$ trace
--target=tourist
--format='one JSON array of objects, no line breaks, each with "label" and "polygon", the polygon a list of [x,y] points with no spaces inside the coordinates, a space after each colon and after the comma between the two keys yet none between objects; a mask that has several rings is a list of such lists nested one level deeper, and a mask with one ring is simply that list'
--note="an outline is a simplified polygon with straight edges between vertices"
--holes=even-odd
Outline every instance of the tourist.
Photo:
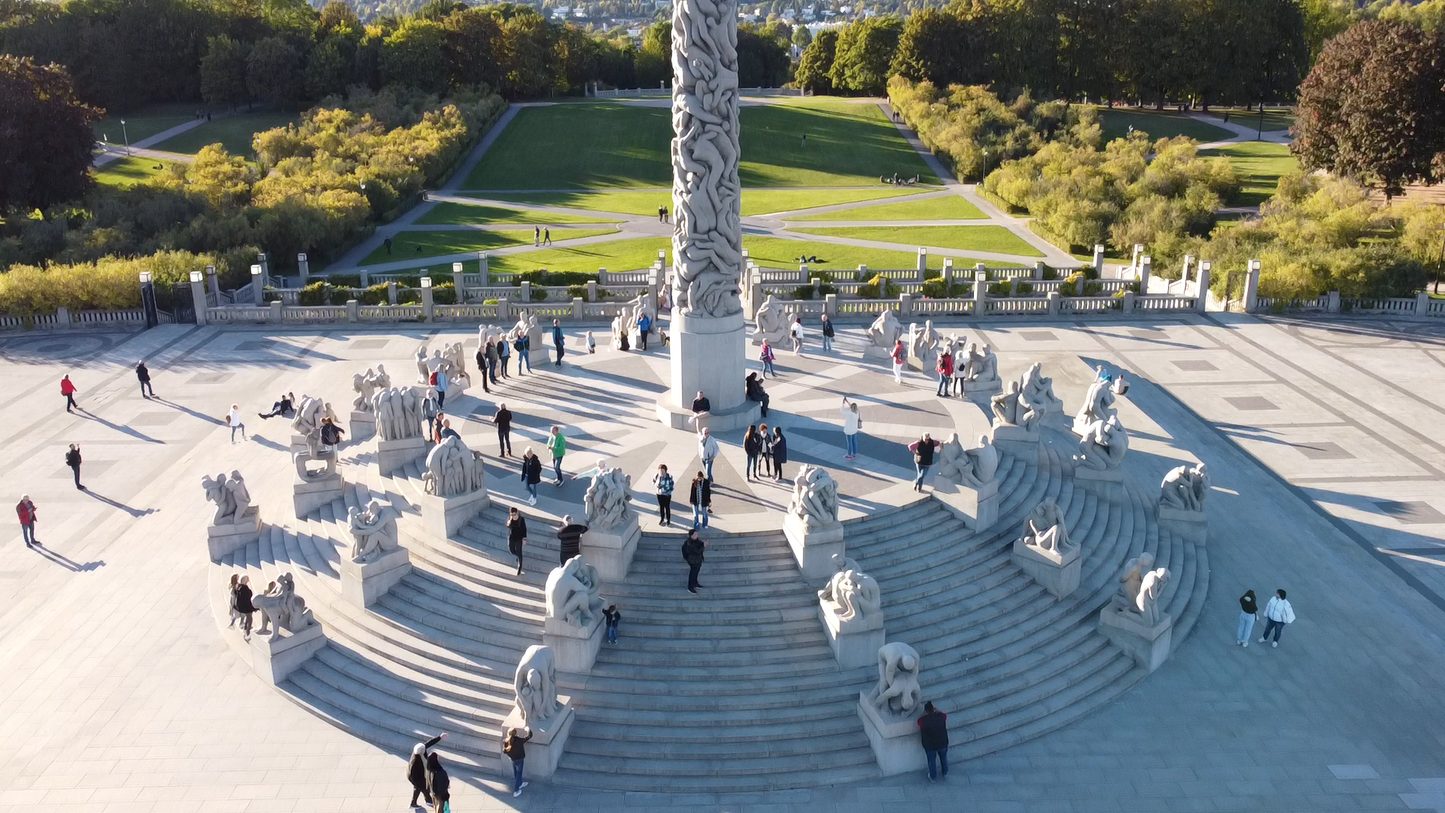
[{"label": "tourist", "polygon": [[504,379],[509,378],[509,363],[511,355],[511,345],[504,336],[498,342],[498,349],[500,369],[500,377]]},{"label": "tourist", "polygon": [[933,463],[935,450],[941,445],[937,440],[932,439],[930,433],[925,432],[921,438],[908,446],[909,451],[913,453],[917,472],[913,485],[915,491],[922,492],[922,484],[925,476]]},{"label": "tourist", "polygon": [[73,408],[78,408],[73,396],[78,390],[70,379],[69,374],[64,375],[60,384],[60,391],[66,400],[66,412],[72,412]]},{"label": "tourist", "polygon": [[529,355],[530,351],[530,336],[524,332],[519,334],[515,342],[515,347],[518,357],[518,375],[522,375],[522,368],[525,364],[528,373],[534,372],[532,366],[531,368]]},{"label": "tourist", "polygon": [[949,743],[946,721],[946,714],[936,709],[932,701],[924,703],[924,714],[919,717],[917,722],[921,735],[922,746],[925,752],[928,766],[927,772],[928,780],[933,783],[939,775],[946,778],[948,774],[947,752]]},{"label": "tourist", "polygon": [[450,813],[449,802],[449,775],[441,763],[438,754],[434,751],[429,751],[426,755],[426,768],[425,772],[427,787],[431,797],[434,813]]},{"label": "tourist", "polygon": [[499,355],[498,344],[495,337],[489,336],[486,343],[486,364],[484,368],[486,377],[489,377],[493,385],[497,384],[498,373]]},{"label": "tourist", "polygon": [[954,369],[954,358],[952,352],[946,348],[939,354],[936,363],[936,371],[939,378],[937,396],[944,397],[951,395],[951,385]]},{"label": "tourist", "polygon": [[617,349],[623,352],[629,352],[630,350],[629,330],[624,326],[616,340]]},{"label": "tourist", "polygon": [[832,340],[835,334],[834,327],[828,315],[826,313],[821,316],[822,324],[821,328],[822,342],[822,348],[824,352],[830,352],[832,348]]},{"label": "tourist", "polygon": [[244,424],[237,404],[232,404],[230,411],[227,416],[226,420],[231,432],[231,443],[235,444],[235,435],[238,428],[241,432],[243,441],[247,440]]},{"label": "tourist", "polygon": [[793,348],[794,355],[800,355],[804,336],[804,329],[802,325],[800,317],[795,316],[790,328],[790,332]]},{"label": "tourist", "polygon": [[249,585],[249,576],[242,576],[238,585],[232,595],[232,602],[231,609],[236,613],[240,620],[244,640],[249,642],[252,628],[252,614],[256,611],[252,602],[252,591]]},{"label": "tourist", "polygon": [[289,394],[282,394],[274,404],[270,413],[258,413],[258,416],[263,419],[268,419],[272,417],[280,416],[289,418],[294,417],[293,397]]},{"label": "tourist", "polygon": [[907,351],[902,339],[898,339],[891,353],[891,357],[893,366],[893,373],[896,383],[902,384],[902,374],[907,358]]},{"label": "tourist", "polygon": [[151,384],[151,380],[149,371],[143,360],[137,362],[135,370],[143,397],[147,399],[155,395]]},{"label": "tourist", "polygon": [[1277,648],[1280,636],[1285,626],[1295,621],[1295,615],[1291,605],[1286,598],[1286,590],[1278,589],[1275,597],[1270,599],[1265,610],[1266,622],[1265,629],[1258,643],[1262,643],[1273,634],[1272,648]]},{"label": "tourist", "polygon": [[658,211],[658,222],[664,222],[666,210],[666,208],[662,206],[659,206]]},{"label": "tourist", "polygon": [[674,479],[670,474],[665,464],[659,464],[657,472],[652,479],[656,489],[656,494],[659,510],[660,525],[664,527],[671,526],[671,501],[675,486]]},{"label": "tourist", "polygon": [[1258,617],[1258,607],[1255,592],[1248,589],[1240,599],[1241,611],[1238,621],[1236,640],[1237,645],[1247,647],[1253,627]]},{"label": "tourist", "polygon": [[682,546],[682,553],[684,560],[689,565],[688,591],[694,595],[702,586],[699,581],[700,569],[704,562],[707,543],[698,536],[698,529],[695,527],[689,530]]},{"label": "tourist", "polygon": [[703,472],[699,471],[690,485],[689,499],[694,511],[694,519],[693,528],[708,528],[711,500],[711,486],[705,477]]},{"label": "tourist", "polygon": [[[517,560],[517,575],[521,575],[523,571],[523,551],[527,535],[527,527],[525,518],[521,516],[519,510],[515,507],[510,507],[506,526],[508,533],[508,548],[510,552]],[[529,502],[535,505],[535,496]]]},{"label": "tourist", "polygon": [[586,343],[588,354],[595,354],[595,349],[596,345],[595,338],[592,331],[586,331]]},{"label": "tourist", "polygon": [[770,446],[770,451],[775,477],[775,482],[784,482],[783,467],[787,461],[787,443],[780,425],[775,427]]},{"label": "tourist", "polygon": [[761,417],[767,417],[770,399],[763,386],[762,381],[757,372],[749,372],[745,379],[745,394],[747,399],[761,404]]},{"label": "tourist", "polygon": [[713,480],[713,467],[720,450],[716,439],[711,436],[709,428],[703,427],[698,433],[699,455],[706,471],[706,478],[710,484]]},{"label": "tourist", "polygon": [[574,523],[571,515],[564,515],[561,520],[561,526],[557,532],[560,548],[560,564],[565,565],[569,559],[580,555],[580,546],[582,537],[588,530],[590,526]]},{"label": "tourist", "polygon": [[618,636],[618,627],[621,615],[616,604],[610,604],[604,611],[604,616],[607,636],[606,634],[607,643],[616,644]]},{"label": "tourist", "polygon": [[28,494],[23,494],[17,506],[17,514],[22,530],[22,537],[27,548],[32,548],[38,541],[35,536],[34,526],[37,519],[36,506],[31,500]]},{"label": "tourist", "polygon": [[845,436],[845,444],[846,450],[845,459],[857,459],[857,435],[862,425],[861,415],[856,402],[852,402],[844,396],[840,411],[844,421],[843,429]]},{"label": "tourist", "polygon": [[710,401],[700,389],[691,404],[691,410],[693,414],[689,419],[689,424],[695,426],[700,426],[703,418],[710,413],[711,408]]},{"label": "tourist", "polygon": [[85,488],[80,481],[80,474],[82,458],[79,445],[71,443],[65,457],[65,464],[72,469],[75,485],[78,490],[84,490]]},{"label": "tourist", "polygon": [[743,441],[743,449],[747,458],[746,471],[746,479],[750,481],[757,475],[759,459],[762,452],[763,444],[756,426],[750,425],[746,429]]},{"label": "tourist", "polygon": [[562,360],[565,353],[565,340],[564,333],[561,327],[559,319],[554,319],[552,329],[552,337],[556,357],[555,360],[555,366],[559,368],[562,366]]},{"label": "tourist", "polygon": [[512,413],[504,403],[499,403],[498,408],[491,421],[497,428],[499,444],[499,456],[507,457],[513,453],[510,443],[510,432],[512,417]]},{"label": "tourist", "polygon": [[559,487],[563,484],[562,463],[567,450],[567,441],[562,432],[562,427],[558,425],[553,425],[550,430],[550,434],[547,443],[547,447],[551,453],[555,479],[554,485]]},{"label": "tourist", "polygon": [[427,422],[427,438],[436,443],[437,425],[437,419],[441,414],[440,404],[435,390],[429,389],[423,400],[422,408],[423,416]]},{"label": "tourist", "polygon": [[417,800],[419,796],[425,800],[428,805],[433,804],[426,780],[426,754],[448,735],[443,733],[424,742],[414,745],[407,771],[407,777],[413,789],[413,793],[410,804],[411,807],[419,807]]},{"label": "tourist", "polygon": [[774,365],[775,355],[768,339],[763,339],[759,357],[763,367],[763,371],[764,378],[770,372],[775,378],[778,377]]},{"label": "tourist", "polygon": [[543,232],[543,245],[552,245],[552,241],[550,237],[550,228],[545,228]]},{"label": "tourist", "polygon": [[541,462],[529,446],[525,451],[521,463],[521,479],[524,483],[529,496],[528,502],[532,505],[536,505],[537,495],[537,486],[541,479]]},{"label": "tourist", "polygon": [[540,226],[534,226],[534,247],[539,247],[541,238],[540,231]]},{"label": "tourist", "polygon": [[460,440],[461,438],[459,433],[451,427],[449,419],[443,415],[439,415],[437,437],[437,442],[439,443],[450,437],[454,437]]},{"label": "tourist", "polygon": [[239,615],[234,606],[234,594],[239,584],[240,575],[234,572],[230,578],[227,601],[229,609],[229,619],[228,628],[234,627]]},{"label": "tourist", "polygon": [[772,441],[772,436],[769,428],[766,423],[759,424],[759,438],[762,450],[761,452],[763,473],[762,476],[773,477],[772,451],[771,449]]},{"label": "tourist", "polygon": [[650,316],[644,311],[639,317],[636,324],[639,335],[639,351],[645,351],[648,349],[648,343],[652,322]]},{"label": "tourist", "polygon": [[432,372],[431,383],[436,394],[438,409],[444,408],[446,394],[449,389],[449,377],[444,369],[439,368]]},{"label": "tourist", "polygon": [[508,727],[503,743],[503,752],[511,761],[513,772],[513,794],[514,798],[521,796],[523,788],[531,784],[523,779],[525,754],[525,744],[533,737],[530,727],[525,726],[520,730],[514,727]]},{"label": "tourist", "polygon": [[328,450],[333,451],[342,441],[342,436],[346,432],[335,424],[331,418],[325,416],[319,429],[319,436],[322,447],[329,447]]}]

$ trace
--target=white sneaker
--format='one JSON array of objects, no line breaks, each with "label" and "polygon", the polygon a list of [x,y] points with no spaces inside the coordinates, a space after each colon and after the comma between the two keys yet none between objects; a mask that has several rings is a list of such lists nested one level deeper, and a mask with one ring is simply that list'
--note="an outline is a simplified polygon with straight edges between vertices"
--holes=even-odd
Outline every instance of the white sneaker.
[{"label": "white sneaker", "polygon": [[1275,641],[1271,643],[1272,648],[1276,648],[1278,647],[1278,643],[1279,642]]},{"label": "white sneaker", "polygon": [[1249,643],[1247,640],[1242,642],[1241,641],[1241,645],[1246,648],[1248,647]]},{"label": "white sneaker", "polygon": [[535,497],[529,497],[528,501],[530,505],[535,506],[537,501]]},{"label": "white sneaker", "polygon": [[1266,639],[1263,637],[1262,637],[1258,639],[1258,643],[1264,643]]},{"label": "white sneaker", "polygon": [[530,784],[529,782],[524,780],[521,784],[519,790],[526,787]]},{"label": "white sneaker", "polygon": [[522,792],[519,788],[512,794],[514,798],[520,797]]}]

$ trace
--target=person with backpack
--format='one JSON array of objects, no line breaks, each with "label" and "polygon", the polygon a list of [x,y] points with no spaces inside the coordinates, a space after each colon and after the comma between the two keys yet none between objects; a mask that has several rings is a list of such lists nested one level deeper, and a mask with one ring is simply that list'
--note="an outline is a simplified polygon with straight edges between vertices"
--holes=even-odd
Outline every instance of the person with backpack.
[{"label": "person with backpack", "polygon": [[70,444],[69,449],[65,456],[65,464],[72,469],[75,485],[78,490],[86,490],[80,480],[80,474],[82,459],[80,449],[78,444]]},{"label": "person with backpack", "polygon": [[898,339],[890,355],[892,360],[895,383],[902,384],[902,375],[907,359],[907,350],[902,339]]},{"label": "person with backpack", "polygon": [[932,701],[924,703],[924,714],[919,717],[917,721],[928,766],[927,773],[929,782],[934,782],[939,775],[939,770],[941,766],[941,774],[945,779],[948,774],[947,752],[949,744],[945,713],[937,710]]},{"label": "person with backpack", "polygon": [[775,354],[768,339],[764,339],[761,346],[759,358],[763,366],[762,372],[764,379],[770,372],[775,378],[779,376],[774,368]]},{"label": "person with backpack", "polygon": [[331,418],[327,417],[322,419],[322,423],[319,429],[320,442],[323,447],[330,447],[333,449],[341,443],[345,431],[335,424]]},{"label": "person with backpack", "polygon": [[917,475],[913,483],[915,491],[922,492],[922,484],[925,477],[934,460],[934,452],[941,444],[936,440],[932,439],[930,433],[925,432],[920,440],[916,441],[908,446],[909,451],[913,453],[916,467]]},{"label": "person with backpack", "polygon": [[424,799],[428,805],[432,805],[432,798],[426,782],[426,757],[429,751],[448,735],[442,733],[425,741],[414,745],[407,769],[407,778],[413,789],[413,793],[410,804],[411,807],[418,807],[417,803],[418,797]]},{"label": "person with backpack", "polygon": [[708,527],[711,498],[711,485],[705,477],[703,472],[699,471],[690,486],[689,499],[694,511],[693,529]]},{"label": "person with backpack", "polygon": [[832,343],[835,333],[833,324],[826,313],[821,316],[822,324],[821,328],[822,342],[822,351],[831,353]]},{"label": "person with backpack", "polygon": [[674,479],[665,464],[659,464],[657,472],[652,479],[655,486],[659,511],[660,525],[664,527],[671,526],[671,500],[675,488]]},{"label": "person with backpack", "polygon": [[537,498],[537,486],[540,482],[542,467],[540,460],[529,446],[525,451],[521,463],[521,478],[529,494],[528,503],[535,506]]},{"label": "person with backpack", "polygon": [[1295,621],[1295,614],[1290,603],[1286,600],[1286,590],[1278,589],[1275,597],[1268,602],[1265,609],[1266,625],[1259,643],[1263,643],[1273,634],[1272,648],[1277,648],[1280,636],[1285,626]]},{"label": "person with backpack", "polygon": [[844,395],[840,412],[844,420],[843,429],[845,436],[845,444],[846,450],[845,459],[855,459],[857,455],[857,435],[862,425],[861,415],[855,402],[851,402]]},{"label": "person with backpack", "polygon": [[523,575],[523,552],[527,536],[527,525],[525,519],[516,507],[510,507],[506,526],[508,533],[508,550],[517,560],[517,575]]},{"label": "person with backpack", "polygon": [[148,399],[155,396],[151,383],[150,373],[143,360],[137,362],[135,370],[143,398]]},{"label": "person with backpack", "polygon": [[74,408],[78,408],[73,396],[78,390],[70,379],[68,374],[64,375],[60,384],[60,391],[66,400],[66,411],[71,413]]},{"label": "person with backpack", "polygon": [[947,349],[938,355],[936,363],[936,371],[939,377],[938,396],[945,397],[950,396],[955,365],[953,353]]},{"label": "person with backpack", "polygon": [[523,788],[531,784],[523,779],[525,754],[525,745],[532,737],[532,733],[529,727],[524,726],[521,730],[514,727],[508,728],[503,744],[503,753],[511,760],[513,771],[513,794],[514,798],[521,796]]},{"label": "person with backpack", "polygon": [[707,543],[698,536],[698,531],[696,527],[689,530],[682,547],[682,554],[684,561],[689,565],[688,591],[693,594],[697,594],[698,589],[702,587],[698,580],[700,569],[704,562]]},{"label": "person with backpack", "polygon": [[518,374],[521,375],[523,365],[525,364],[528,373],[534,372],[530,364],[529,354],[530,350],[530,336],[524,332],[519,335],[515,341],[515,347],[518,357]]}]

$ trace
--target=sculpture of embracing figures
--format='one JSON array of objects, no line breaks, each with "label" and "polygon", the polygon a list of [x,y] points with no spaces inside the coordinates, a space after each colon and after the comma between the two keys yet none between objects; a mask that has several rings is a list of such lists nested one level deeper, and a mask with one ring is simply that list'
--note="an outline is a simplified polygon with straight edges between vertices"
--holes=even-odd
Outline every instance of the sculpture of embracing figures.
[{"label": "sculpture of embracing figures", "polygon": [[397,513],[389,506],[384,506],[379,500],[373,499],[363,508],[352,506],[348,511],[348,524],[354,543],[350,554],[353,562],[363,564],[375,561],[388,552],[398,548]]},{"label": "sculpture of embracing figures", "polygon": [[1063,402],[1053,394],[1051,378],[1042,375],[1040,362],[1035,362],[1020,378],[1020,391],[1022,400],[1028,403],[1031,409],[1043,416],[1050,412],[1063,412]]},{"label": "sculpture of embracing figures", "polygon": [[618,467],[604,469],[593,478],[584,495],[584,505],[589,527],[599,531],[606,531],[624,524],[632,518],[631,499],[631,478]]},{"label": "sculpture of embracing figures", "polygon": [[834,613],[844,626],[868,624],[871,618],[881,612],[881,596],[876,580],[863,572],[856,561],[841,554],[833,554],[832,561],[837,570],[823,590],[818,593],[820,601],[834,605]]},{"label": "sculpture of embracing figures", "polygon": [[251,495],[239,471],[232,471],[229,480],[224,473],[217,475],[214,479],[209,476],[203,476],[202,485],[208,500],[216,504],[216,511],[210,524],[217,526],[240,524],[244,515],[251,505]]},{"label": "sculpture of embracing figures", "polygon": [[931,372],[933,360],[937,358],[939,346],[942,339],[941,334],[933,328],[932,320],[926,320],[921,330],[916,323],[909,326],[909,333],[908,346],[910,357],[919,359],[924,365],[925,372]]},{"label": "sculpture of embracing figures", "polygon": [[471,450],[456,436],[447,436],[428,453],[425,462],[425,470],[422,477],[425,493],[441,497],[456,497],[472,493],[485,488],[485,474],[480,454]]},{"label": "sculpture of embracing figures", "polygon": [[383,365],[378,365],[375,371],[368,367],[364,373],[358,373],[353,376],[353,391],[359,394],[353,401],[352,408],[355,411],[370,413],[374,412],[373,400],[376,391],[390,387],[390,379]]},{"label": "sculpture of embracing figures", "polygon": [[1185,511],[1200,512],[1204,510],[1204,500],[1210,489],[1211,483],[1205,464],[1200,463],[1193,467],[1179,466],[1169,471],[1161,482],[1160,506]]},{"label": "sculpture of embracing figures", "polygon": [[540,726],[562,710],[557,695],[555,656],[551,648],[540,645],[532,645],[525,652],[517,667],[514,678],[515,705],[526,726]]},{"label": "sculpture of embracing figures", "polygon": [[384,389],[379,391],[373,397],[373,406],[377,422],[377,430],[382,440],[395,441],[422,437],[422,418],[421,399],[414,387]]},{"label": "sculpture of embracing figures", "polygon": [[989,344],[983,344],[981,351],[979,343],[975,341],[969,344],[965,363],[959,365],[959,360],[955,358],[956,377],[962,378],[966,381],[984,383],[999,380],[997,356],[993,353]]},{"label": "sculpture of embracing figures", "polygon": [[1023,528],[1023,539],[1025,544],[1042,550],[1060,554],[1070,551],[1078,545],[1069,539],[1062,511],[1052,500],[1041,501],[1025,520]]},{"label": "sculpture of embracing figures", "polygon": [[760,345],[765,339],[774,345],[780,344],[789,334],[789,318],[782,304],[774,299],[773,294],[768,294],[754,314],[754,329],[751,338],[753,344]]},{"label": "sculpture of embracing figures", "polygon": [[270,622],[276,629],[294,633],[315,623],[314,617],[303,599],[295,593],[294,577],[290,572],[279,575],[272,587],[263,594],[252,597],[252,602],[255,608],[261,612],[261,623],[258,632],[265,633]]},{"label": "sculpture of embracing figures", "polygon": [[952,434],[939,450],[936,476],[962,486],[980,488],[995,480],[1000,462],[998,450],[985,434],[979,437],[979,447],[965,450],[956,432]]},{"label": "sculpture of embracing figures", "polygon": [[793,495],[788,509],[789,513],[799,518],[808,529],[836,526],[839,522],[838,484],[822,467],[803,464],[795,478]]},{"label": "sculpture of embracing figures", "polygon": [[1016,426],[1026,430],[1033,430],[1037,425],[1044,414],[1023,398],[1020,383],[1016,381],[1010,381],[1006,392],[991,397],[990,401],[996,425],[1009,426]]},{"label": "sculpture of embracing figures", "polygon": [[1114,406],[1116,393],[1108,380],[1095,380],[1090,386],[1086,394],[1084,402],[1079,412],[1075,418],[1075,426],[1080,427],[1086,427],[1096,422],[1105,421],[1118,414]]},{"label": "sculpture of embracing figures", "polygon": [[1106,421],[1096,421],[1085,429],[1079,445],[1080,452],[1072,458],[1078,467],[1097,471],[1114,470],[1120,468],[1123,459],[1129,447],[1129,435],[1115,414]]},{"label": "sculpture of embracing figures", "polygon": [[920,657],[914,648],[905,643],[895,641],[886,644],[879,649],[878,656],[879,681],[868,697],[879,711],[887,711],[897,716],[910,715],[921,703],[921,686],[919,680],[921,665]]},{"label": "sculpture of embracing figures", "polygon": [[1125,565],[1123,574],[1119,579],[1120,587],[1111,599],[1110,607],[1124,612],[1137,611],[1137,603],[1143,579],[1153,566],[1155,559],[1151,552],[1143,552],[1137,557],[1130,559]]},{"label": "sculpture of embracing figures", "polygon": [[570,625],[586,629],[593,624],[602,611],[603,601],[600,596],[600,577],[596,568],[587,561],[585,556],[579,555],[571,558],[564,564],[551,571],[545,584],[546,618],[559,620]]},{"label": "sculpture of embracing figures", "polygon": [[884,310],[874,321],[867,330],[867,334],[873,347],[888,351],[892,350],[903,331],[903,327],[892,310]]}]

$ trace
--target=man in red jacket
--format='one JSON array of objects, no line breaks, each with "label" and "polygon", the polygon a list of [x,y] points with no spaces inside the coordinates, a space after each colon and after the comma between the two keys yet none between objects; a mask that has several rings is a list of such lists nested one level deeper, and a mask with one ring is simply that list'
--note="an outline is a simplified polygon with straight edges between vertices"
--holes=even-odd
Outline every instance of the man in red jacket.
[{"label": "man in red jacket", "polygon": [[34,526],[36,519],[36,507],[27,495],[23,495],[17,505],[17,513],[22,529],[22,534],[27,548],[31,548],[38,543],[34,534]]},{"label": "man in red jacket", "polygon": [[72,412],[73,408],[77,407],[73,397],[74,393],[78,391],[74,384],[70,381],[68,374],[63,376],[60,386],[61,393],[66,399],[67,404],[66,409],[67,412]]}]

